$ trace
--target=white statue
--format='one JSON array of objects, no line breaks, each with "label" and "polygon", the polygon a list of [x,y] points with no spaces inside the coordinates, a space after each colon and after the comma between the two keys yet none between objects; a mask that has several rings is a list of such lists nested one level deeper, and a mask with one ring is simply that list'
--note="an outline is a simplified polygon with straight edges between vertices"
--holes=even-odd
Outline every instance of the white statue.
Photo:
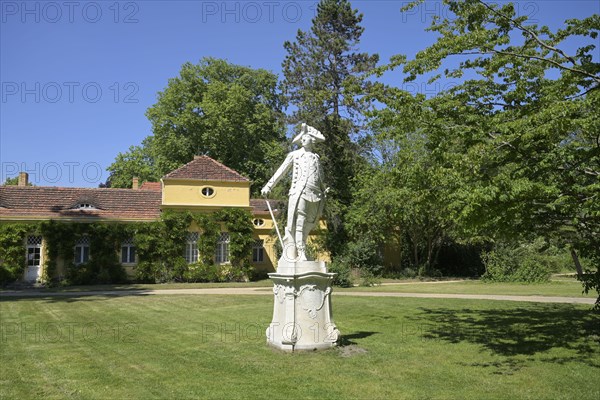
[{"label": "white statue", "polygon": [[325,197],[327,190],[324,185],[319,156],[312,152],[313,144],[326,140],[321,132],[303,122],[300,133],[293,139],[292,144],[301,144],[302,148],[289,153],[285,160],[261,191],[265,197],[282,177],[291,169],[293,170],[291,187],[289,193],[289,198],[287,214],[287,224],[282,242],[284,255],[288,254],[289,247],[293,248],[292,253],[296,260],[303,261],[308,260],[305,250],[308,235],[318,222],[323,209]]}]

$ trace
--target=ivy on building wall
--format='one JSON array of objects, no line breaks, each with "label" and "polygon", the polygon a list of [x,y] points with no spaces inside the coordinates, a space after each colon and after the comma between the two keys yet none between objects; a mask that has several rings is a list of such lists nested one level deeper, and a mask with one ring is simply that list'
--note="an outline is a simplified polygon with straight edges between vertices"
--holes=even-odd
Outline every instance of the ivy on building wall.
[{"label": "ivy on building wall", "polygon": [[[119,283],[125,281],[127,277],[119,258],[121,243],[132,238],[137,253],[136,280],[144,282],[184,281],[188,282],[207,281],[248,280],[252,272],[250,260],[254,238],[250,212],[240,209],[226,209],[210,214],[172,211],[168,210],[162,213],[160,220],[151,222],[125,223],[96,222],[90,223],[75,223],[50,220],[34,224],[7,223],[0,226],[0,284],[21,279],[26,265],[24,244],[27,235],[43,235],[45,245],[45,264],[43,280],[49,282],[57,280],[69,284],[86,284]],[[184,256],[187,237],[194,223],[199,231],[198,246],[198,262],[188,264]],[[222,230],[230,234],[229,252],[229,264],[215,265],[215,249]],[[75,264],[75,245],[84,235],[89,238],[90,256],[86,263]]]},{"label": "ivy on building wall", "polygon": [[[240,209],[225,209],[211,214],[170,211],[164,211],[159,222],[139,224],[134,238],[138,254],[138,264],[136,270],[136,279],[146,282],[182,281],[186,282],[248,280],[252,272],[250,260],[253,240],[253,229],[250,212]],[[199,230],[198,245],[198,261],[189,265],[184,258],[185,245],[190,226],[193,222]],[[215,265],[215,250],[221,231],[230,232],[230,263],[221,265]]]},{"label": "ivy on building wall", "polygon": [[178,280],[187,267],[187,263],[183,257],[186,239],[193,216],[187,212],[178,213],[166,210],[161,216],[161,221],[137,224],[134,241],[137,250],[138,262],[136,269],[136,277],[138,281],[156,283]]},{"label": "ivy on building wall", "polygon": [[[45,264],[45,280],[50,281],[56,279],[71,284],[87,284],[120,283],[126,281],[126,275],[118,257],[121,243],[133,234],[131,226],[125,224],[107,223],[71,223],[59,222],[51,220],[41,223],[41,232],[44,238],[46,245],[47,260]],[[74,261],[75,243],[84,236],[88,236],[91,256],[87,262],[76,265]],[[61,274],[58,274],[58,261],[63,261],[64,269]]]},{"label": "ivy on building wall", "polygon": [[39,224],[15,223],[9,224],[0,224],[0,284],[11,282],[22,278],[24,274],[26,266],[25,249],[25,243],[27,235],[40,235],[40,229]]},{"label": "ivy on building wall", "polygon": [[245,210],[239,209],[224,209],[214,214],[214,217],[225,225],[225,230],[230,234],[230,264],[231,268],[227,271],[227,280],[242,280],[247,279],[252,272],[252,266],[250,262],[250,257],[254,240],[253,237],[253,226],[251,223],[251,214]]}]

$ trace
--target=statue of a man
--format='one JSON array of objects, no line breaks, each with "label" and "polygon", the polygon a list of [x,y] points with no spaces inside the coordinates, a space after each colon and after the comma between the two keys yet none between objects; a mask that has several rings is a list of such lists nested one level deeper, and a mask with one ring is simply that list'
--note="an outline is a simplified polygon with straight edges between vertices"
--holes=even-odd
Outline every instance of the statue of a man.
[{"label": "statue of a man", "polygon": [[321,132],[314,128],[303,123],[299,134],[293,139],[292,143],[303,145],[300,149],[290,152],[282,164],[260,192],[266,196],[277,183],[288,171],[292,169],[292,181],[289,193],[289,198],[287,214],[287,223],[283,240],[284,254],[289,256],[288,247],[294,246],[294,257],[301,261],[308,260],[305,250],[308,235],[318,222],[323,209],[325,196],[327,190],[324,185],[319,156],[312,152],[313,144],[326,140]]}]

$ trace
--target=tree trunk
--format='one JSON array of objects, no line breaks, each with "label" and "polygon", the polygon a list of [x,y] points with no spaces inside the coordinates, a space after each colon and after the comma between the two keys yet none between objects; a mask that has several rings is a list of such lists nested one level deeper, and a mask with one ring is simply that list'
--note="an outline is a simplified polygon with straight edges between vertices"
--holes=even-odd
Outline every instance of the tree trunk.
[{"label": "tree trunk", "polygon": [[582,266],[581,265],[578,256],[576,252],[572,247],[570,251],[571,255],[571,256],[575,265],[578,277],[581,277],[583,274]]}]

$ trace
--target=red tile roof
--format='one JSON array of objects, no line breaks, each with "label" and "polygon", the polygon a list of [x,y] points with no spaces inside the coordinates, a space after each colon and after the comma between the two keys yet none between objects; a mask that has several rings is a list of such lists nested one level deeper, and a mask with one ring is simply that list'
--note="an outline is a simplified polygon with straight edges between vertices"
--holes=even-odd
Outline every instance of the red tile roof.
[{"label": "red tile roof", "polygon": [[197,156],[191,161],[178,169],[171,172],[164,176],[163,179],[190,179],[199,180],[222,181],[228,181],[247,182],[250,180],[234,170],[226,166],[207,156],[202,156]]},{"label": "red tile roof", "polygon": [[[261,215],[262,216],[268,216],[270,215],[265,199],[250,199],[250,205],[252,208],[252,214],[257,216]],[[281,201],[277,200],[268,200],[275,215],[278,214],[283,205]]]},{"label": "red tile roof", "polygon": [[139,189],[142,190],[147,190],[160,191],[162,190],[161,183],[159,182],[144,182]]},{"label": "red tile roof", "polygon": [[[161,210],[161,191],[101,188],[76,188],[0,186],[0,219],[41,219],[45,218],[68,219],[87,219],[92,220],[109,219],[132,220],[153,220],[159,218]],[[89,204],[96,208],[90,209],[78,209],[78,204]]]}]

